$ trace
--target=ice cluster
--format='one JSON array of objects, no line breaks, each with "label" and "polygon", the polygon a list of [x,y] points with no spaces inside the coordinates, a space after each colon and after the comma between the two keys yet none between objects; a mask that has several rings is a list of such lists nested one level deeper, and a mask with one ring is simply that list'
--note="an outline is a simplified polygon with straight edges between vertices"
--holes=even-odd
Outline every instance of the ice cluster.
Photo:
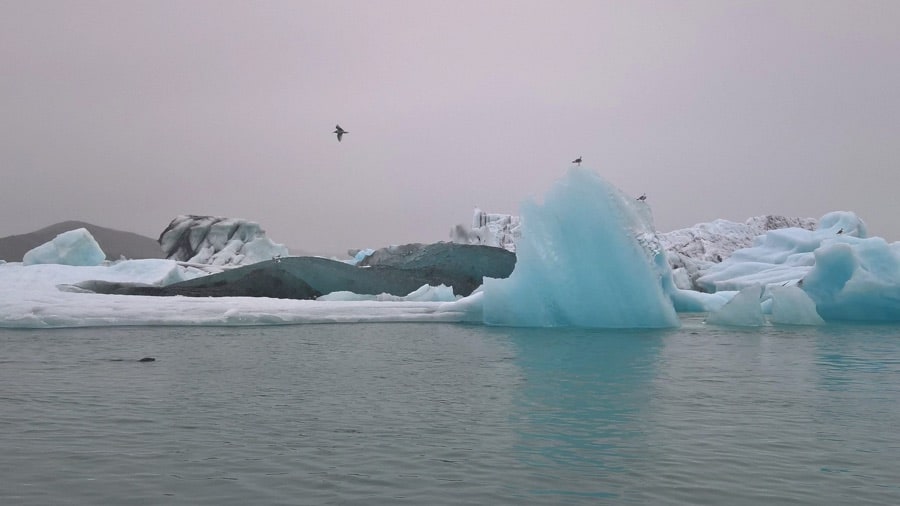
[{"label": "ice cluster", "polygon": [[181,215],[176,217],[160,235],[159,242],[168,259],[197,264],[206,264],[218,266],[228,266],[245,265],[290,255],[287,247],[273,242],[265,236],[265,232],[258,223],[246,220],[212,216]]},{"label": "ice cluster", "polygon": [[[750,327],[765,325],[820,325],[838,321],[873,322],[900,321],[900,244],[869,236],[865,223],[851,211],[828,212],[817,221],[781,222],[767,219],[750,245],[738,248],[747,231],[736,232],[720,248],[710,241],[693,262],[692,291],[679,286],[677,269],[670,268],[672,243],[697,245],[697,241],[675,241],[654,231],[648,203],[627,196],[590,170],[574,166],[549,191],[540,205],[532,200],[523,204],[514,270],[506,279],[485,279],[482,287],[467,297],[455,297],[450,287],[424,286],[406,296],[364,296],[333,292],[314,301],[252,297],[159,297],[86,293],[83,282],[90,280],[163,286],[208,275],[207,271],[176,260],[134,260],[103,264],[103,253],[85,230],[70,231],[31,251],[24,262],[0,263],[0,327],[54,327],[100,325],[243,325],[317,322],[406,321],[473,322],[512,326],[667,327],[679,325],[678,312],[706,312],[708,324]],[[287,253],[264,240],[257,254],[251,245],[261,238],[257,224],[213,218],[190,218],[174,221],[160,241],[178,260],[240,262]],[[359,271],[378,269],[401,261],[410,268],[429,270],[448,265],[463,269],[467,257],[454,249],[462,246],[446,243],[437,249],[432,245],[361,252]],[[692,237],[712,237],[700,229]],[[697,255],[683,248],[681,256]],[[729,226],[717,222],[719,233]],[[714,251],[723,258],[707,258]]]}]

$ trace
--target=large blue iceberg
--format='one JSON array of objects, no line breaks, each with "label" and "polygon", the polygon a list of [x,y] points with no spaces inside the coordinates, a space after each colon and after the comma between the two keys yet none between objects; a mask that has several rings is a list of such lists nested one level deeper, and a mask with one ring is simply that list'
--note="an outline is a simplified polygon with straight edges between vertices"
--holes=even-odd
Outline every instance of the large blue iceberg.
[{"label": "large blue iceberg", "polygon": [[614,328],[678,326],[677,312],[707,312],[711,324],[757,326],[765,323],[815,325],[830,321],[900,321],[900,243],[890,244],[878,237],[869,238],[866,224],[852,212],[838,211],[823,215],[814,231],[799,226],[772,230],[756,238],[752,247],[738,250],[723,262],[712,264],[697,281],[708,293],[678,289],[653,225],[650,209],[644,202],[625,195],[590,169],[572,168],[549,190],[542,204],[531,200],[524,202],[516,267],[509,279],[486,279],[483,288],[483,322],[490,325],[529,326],[566,326]]},{"label": "large blue iceberg", "polygon": [[483,319],[486,324],[516,326],[569,326],[618,328],[641,327],[674,327],[680,324],[670,296],[663,290],[663,281],[672,275],[654,232],[649,208],[645,203],[626,195],[589,169],[574,166],[549,190],[542,203],[527,200],[522,207],[522,236],[517,246],[517,262],[513,272],[508,279],[486,279],[483,288]]}]

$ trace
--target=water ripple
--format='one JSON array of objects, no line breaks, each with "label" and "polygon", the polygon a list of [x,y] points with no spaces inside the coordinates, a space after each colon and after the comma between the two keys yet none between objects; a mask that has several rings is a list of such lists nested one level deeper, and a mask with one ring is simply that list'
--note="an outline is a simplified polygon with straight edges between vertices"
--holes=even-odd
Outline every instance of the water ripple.
[{"label": "water ripple", "polygon": [[[730,331],[687,318],[682,329],[662,331],[589,331],[570,329],[504,329],[445,324],[306,325],[289,327],[72,329],[47,331],[0,331],[0,430],[1,504],[614,504],[900,504],[900,433],[900,330],[891,326],[768,327],[751,331]],[[136,361],[146,355],[158,360],[147,365]]]}]

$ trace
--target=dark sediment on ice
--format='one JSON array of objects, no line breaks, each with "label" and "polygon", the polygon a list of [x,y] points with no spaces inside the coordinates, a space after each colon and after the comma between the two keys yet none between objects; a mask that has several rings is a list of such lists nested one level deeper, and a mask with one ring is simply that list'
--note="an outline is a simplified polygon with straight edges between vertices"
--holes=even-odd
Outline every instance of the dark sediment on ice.
[{"label": "dark sediment on ice", "polygon": [[399,296],[406,295],[424,285],[450,285],[456,295],[468,295],[482,284],[484,277],[504,278],[510,275],[515,264],[515,255],[501,248],[443,243],[425,245],[409,245],[393,248],[395,254],[385,253],[368,257],[358,266],[319,257],[289,257],[262,262],[166,286],[155,286],[97,281],[85,281],[74,286],[97,293],[164,296],[178,295],[200,297],[245,296],[302,299],[313,299],[321,295],[337,291],[348,291],[360,294],[375,294],[386,293]]}]

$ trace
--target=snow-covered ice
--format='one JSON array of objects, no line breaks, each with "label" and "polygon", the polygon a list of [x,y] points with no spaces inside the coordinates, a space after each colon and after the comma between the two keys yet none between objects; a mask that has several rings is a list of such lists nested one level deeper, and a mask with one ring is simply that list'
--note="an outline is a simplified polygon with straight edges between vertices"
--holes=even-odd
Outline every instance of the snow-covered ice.
[{"label": "snow-covered ice", "polygon": [[322,301],[397,301],[422,302],[452,302],[461,298],[461,296],[456,296],[452,288],[442,284],[438,286],[425,285],[405,296],[399,296],[383,293],[375,295],[361,294],[345,291],[334,292],[320,296],[315,300]]},{"label": "snow-covered ice", "polygon": [[0,327],[42,328],[63,327],[149,325],[241,325],[352,322],[471,321],[471,310],[465,303],[454,308],[454,303],[438,302],[393,301],[389,302],[371,301],[336,302],[244,297],[196,298],[190,297],[157,297],[82,293],[70,285],[87,280],[97,280],[151,284],[166,284],[207,274],[203,271],[184,267],[173,260],[125,260],[109,266],[79,267],[60,265],[37,265],[25,266],[20,263],[0,264]]}]

